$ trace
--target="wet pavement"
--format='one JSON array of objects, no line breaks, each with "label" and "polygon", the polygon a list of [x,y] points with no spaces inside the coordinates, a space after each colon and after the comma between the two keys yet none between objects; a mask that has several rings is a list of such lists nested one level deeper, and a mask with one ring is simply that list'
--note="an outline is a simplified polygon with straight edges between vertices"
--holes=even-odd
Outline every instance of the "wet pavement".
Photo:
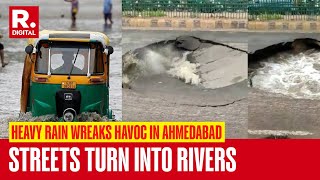
[{"label": "wet pavement", "polygon": [[[206,81],[197,85],[187,83],[182,80],[167,74],[153,74],[139,78],[132,83],[130,89],[126,88],[123,89],[123,119],[126,121],[225,121],[227,129],[227,138],[247,138],[247,84],[246,79],[247,73],[247,58],[245,54],[229,48],[220,46],[209,46],[193,52],[195,61],[200,64],[198,69],[201,77],[206,79]],[[194,36],[202,39],[214,41],[245,50],[247,50],[246,33],[208,32],[157,31],[146,31],[124,30],[122,44],[124,54],[129,51],[133,51],[137,48],[143,47],[150,44],[164,40],[170,40],[175,39],[180,36]],[[145,59],[149,61],[155,61],[155,56]],[[240,75],[233,83],[228,76],[235,78]],[[219,75],[219,69],[222,73],[225,77]],[[156,50],[160,51],[161,47]],[[207,73],[209,76],[204,77]]]},{"label": "wet pavement", "polygon": [[[1,0],[0,5],[1,18],[0,19],[0,33],[4,35],[4,37],[1,41],[5,47],[5,58],[9,65],[4,68],[0,68],[0,112],[1,126],[2,130],[0,136],[5,134],[8,119],[13,119],[18,116],[20,109],[20,99],[21,81],[24,57],[24,49],[27,44],[26,39],[8,39],[8,18],[7,9],[8,5],[40,5],[40,30],[71,30],[71,21],[69,13],[70,9],[70,4],[62,1],[41,1],[40,4],[36,2],[17,0],[18,1]],[[80,3],[79,14],[76,29],[72,29],[72,30],[87,31],[96,31],[105,33],[110,38],[111,46],[114,46],[115,51],[111,57],[110,76],[110,105],[116,115],[116,119],[122,120],[122,90],[121,86],[122,78],[122,62],[121,64],[122,49],[120,45],[122,35],[121,28],[121,15],[120,11],[121,7],[120,3],[115,3],[114,8],[114,23],[112,27],[108,27],[104,26],[104,22],[102,14],[103,6],[103,1],[101,0],[93,2],[89,0],[82,0]],[[60,17],[64,14],[64,18]]]},{"label": "wet pavement", "polygon": [[248,43],[248,48],[251,53],[257,50],[265,48],[265,47],[284,42],[288,42],[296,40],[294,39],[307,38],[320,39],[320,34],[314,33],[303,33],[285,32],[248,32],[248,37],[247,35]]}]

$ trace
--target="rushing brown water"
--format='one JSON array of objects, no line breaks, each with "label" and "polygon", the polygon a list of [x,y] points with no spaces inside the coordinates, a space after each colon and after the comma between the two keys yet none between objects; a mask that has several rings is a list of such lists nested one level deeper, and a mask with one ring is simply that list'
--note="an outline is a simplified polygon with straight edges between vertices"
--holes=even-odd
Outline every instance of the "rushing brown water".
[{"label": "rushing brown water", "polygon": [[313,50],[309,50],[302,53],[297,54],[287,53],[281,53],[269,58],[261,63],[262,67],[256,70],[256,73],[252,80],[253,87],[270,92],[283,94],[294,98],[311,99],[320,99],[320,52]]}]

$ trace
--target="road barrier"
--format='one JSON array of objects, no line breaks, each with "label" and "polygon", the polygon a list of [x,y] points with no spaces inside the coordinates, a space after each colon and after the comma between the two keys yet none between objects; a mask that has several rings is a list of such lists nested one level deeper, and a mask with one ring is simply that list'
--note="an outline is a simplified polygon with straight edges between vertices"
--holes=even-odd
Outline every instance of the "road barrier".
[{"label": "road barrier", "polygon": [[124,18],[125,17],[154,18],[154,17],[163,18],[181,18],[208,19],[246,19],[250,21],[288,20],[293,21],[320,21],[320,0],[156,0],[122,0],[122,10]]},{"label": "road barrier", "polygon": [[302,21],[316,21],[320,20],[320,0],[251,0],[248,5],[249,16],[248,20],[254,20],[254,21],[258,20],[262,21],[275,20],[279,20]]},{"label": "road barrier", "polygon": [[145,17],[143,18],[152,17],[157,17],[180,18],[199,18],[203,19],[214,18],[243,19],[247,19],[247,9],[248,11],[247,4],[248,0],[156,0],[158,1],[150,0],[122,0],[122,8],[123,16],[128,17]]}]

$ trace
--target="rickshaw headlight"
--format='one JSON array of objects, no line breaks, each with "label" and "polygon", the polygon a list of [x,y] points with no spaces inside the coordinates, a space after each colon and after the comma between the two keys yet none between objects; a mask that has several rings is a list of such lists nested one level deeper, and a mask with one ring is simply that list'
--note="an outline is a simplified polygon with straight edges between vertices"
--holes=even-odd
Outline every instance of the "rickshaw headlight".
[{"label": "rickshaw headlight", "polygon": [[81,95],[80,91],[74,90],[64,89],[57,92],[56,93],[56,98],[55,96],[56,102],[56,112],[58,117],[67,122],[74,121],[77,119],[77,116],[80,112],[81,99]]},{"label": "rickshaw headlight", "polygon": [[65,110],[63,114],[63,117],[64,121],[68,122],[72,122],[74,119],[76,115],[76,111],[74,109],[70,108],[69,108]]},{"label": "rickshaw headlight", "polygon": [[104,53],[107,55],[109,55],[113,54],[114,50],[112,46],[108,46],[104,49]]}]

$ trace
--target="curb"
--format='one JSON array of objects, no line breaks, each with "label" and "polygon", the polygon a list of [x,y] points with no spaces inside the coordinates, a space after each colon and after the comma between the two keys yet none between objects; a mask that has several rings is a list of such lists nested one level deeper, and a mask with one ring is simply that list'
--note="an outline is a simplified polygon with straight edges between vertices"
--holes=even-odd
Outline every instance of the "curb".
[{"label": "curb", "polygon": [[224,30],[237,30],[244,31],[242,30],[257,31],[276,31],[307,32],[320,32],[320,21],[248,21],[245,19],[235,20],[237,19],[191,19],[169,18],[122,18],[122,27],[129,29],[155,29],[194,30],[192,29],[201,30],[215,31]]},{"label": "curb", "polygon": [[316,21],[265,21],[267,22],[259,21],[249,21],[248,24],[248,30],[265,31],[301,31],[310,32],[308,31],[316,32],[320,32],[320,22]]},{"label": "curb", "polygon": [[247,28],[247,20],[235,20],[213,19],[184,19],[164,18],[123,18],[122,21],[122,26],[128,28],[157,28],[180,29],[188,30],[192,29],[213,30],[233,29],[244,30],[248,29]]}]

